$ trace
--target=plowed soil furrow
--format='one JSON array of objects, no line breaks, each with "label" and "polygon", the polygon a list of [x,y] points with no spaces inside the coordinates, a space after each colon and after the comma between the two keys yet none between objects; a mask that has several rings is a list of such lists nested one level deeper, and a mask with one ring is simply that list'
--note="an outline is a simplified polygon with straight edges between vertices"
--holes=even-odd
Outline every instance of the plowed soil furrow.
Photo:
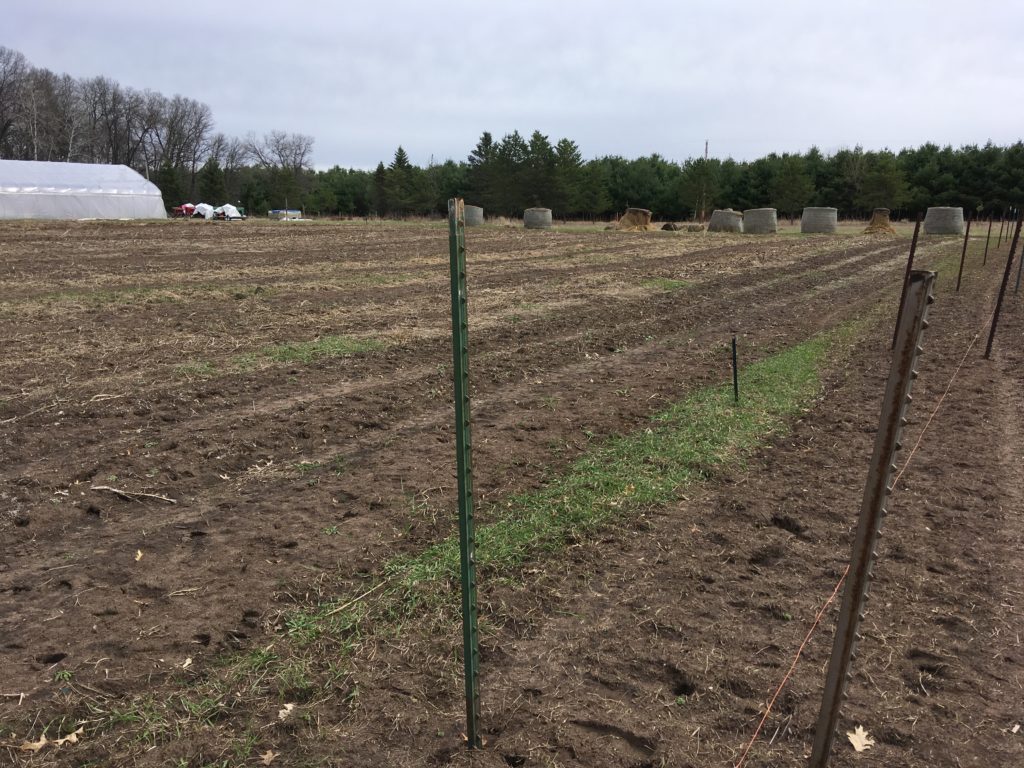
[{"label": "plowed soil furrow", "polygon": [[[451,531],[450,355],[443,232],[433,227],[318,227],[301,231],[186,226],[35,226],[2,232],[0,285],[14,286],[0,312],[0,322],[14,352],[3,362],[0,446],[0,558],[0,650],[13,686],[42,702],[53,694],[49,660],[60,656],[82,682],[108,691],[133,688],[152,671],[156,659],[254,643],[262,631],[254,618],[298,598],[290,592],[317,573],[343,580],[376,568],[389,553],[414,551]],[[585,233],[523,238],[513,231],[472,234],[471,307],[478,488],[485,503],[541,484],[598,440],[635,429],[669,402],[728,374],[722,345],[738,329],[745,362],[751,362],[866,310],[898,280],[907,243],[848,238],[685,240]],[[385,349],[345,358],[240,370],[229,365],[234,356],[274,342],[310,339],[320,333],[383,338]],[[202,287],[171,301],[65,299],[39,306],[42,296],[161,287],[183,281]],[[319,286],[358,268],[379,282],[341,291]],[[196,359],[217,365],[212,377],[176,375],[173,367]],[[144,497],[130,500],[92,485],[169,495],[177,504]],[[263,281],[271,290],[234,300],[231,292]],[[646,284],[656,278],[686,281],[666,288]]]}]

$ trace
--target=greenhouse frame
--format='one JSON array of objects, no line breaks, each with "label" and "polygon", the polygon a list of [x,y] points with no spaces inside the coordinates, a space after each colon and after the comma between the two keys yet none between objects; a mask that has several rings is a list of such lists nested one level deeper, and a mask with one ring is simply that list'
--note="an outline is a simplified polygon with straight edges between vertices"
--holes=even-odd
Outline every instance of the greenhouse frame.
[{"label": "greenhouse frame", "polygon": [[155,185],[127,166],[117,165],[32,161],[0,160],[0,219],[164,219],[167,215],[160,190]]}]

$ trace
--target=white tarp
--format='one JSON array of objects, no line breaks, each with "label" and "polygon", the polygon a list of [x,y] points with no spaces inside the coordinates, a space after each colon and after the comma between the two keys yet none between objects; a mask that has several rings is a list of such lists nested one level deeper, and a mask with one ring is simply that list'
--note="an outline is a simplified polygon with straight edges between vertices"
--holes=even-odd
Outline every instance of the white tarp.
[{"label": "white tarp", "polygon": [[237,219],[241,219],[242,216],[239,210],[234,206],[230,204],[225,204],[213,210],[217,214],[223,214],[224,218],[228,220]]},{"label": "white tarp", "polygon": [[201,216],[205,219],[210,220],[214,218],[215,209],[211,205],[204,203],[195,204],[193,215],[193,217]]},{"label": "white tarp", "polygon": [[132,169],[122,165],[0,160],[0,219],[114,219],[167,218],[160,190]]}]

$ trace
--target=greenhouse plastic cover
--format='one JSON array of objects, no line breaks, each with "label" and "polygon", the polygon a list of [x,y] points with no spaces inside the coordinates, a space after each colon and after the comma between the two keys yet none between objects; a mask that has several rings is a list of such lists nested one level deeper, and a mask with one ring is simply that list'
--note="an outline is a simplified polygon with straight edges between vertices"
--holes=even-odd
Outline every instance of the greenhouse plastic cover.
[{"label": "greenhouse plastic cover", "polygon": [[160,190],[132,169],[122,165],[0,160],[0,219],[114,219],[167,218]]}]

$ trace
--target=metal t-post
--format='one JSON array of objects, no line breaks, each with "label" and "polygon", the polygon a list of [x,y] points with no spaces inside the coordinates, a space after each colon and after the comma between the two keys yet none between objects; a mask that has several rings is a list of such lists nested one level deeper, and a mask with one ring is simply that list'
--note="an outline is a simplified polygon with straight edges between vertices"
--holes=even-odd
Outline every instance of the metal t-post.
[{"label": "metal t-post", "polygon": [[734,391],[734,402],[739,403],[738,365],[737,348],[737,342],[736,335],[733,333],[731,346],[732,356],[733,389]]},{"label": "metal t-post", "polygon": [[990,241],[993,222],[991,216],[986,237],[986,241],[985,248],[983,256],[983,267],[987,262],[987,255],[989,248]]},{"label": "metal t-post", "polygon": [[1012,264],[1021,231],[1022,217],[1018,217],[1017,223],[1010,248],[1008,254],[1006,265],[1000,286],[989,335],[984,356],[986,360],[990,358],[991,353],[1003,301],[1010,274],[1012,270]]},{"label": "metal t-post", "polygon": [[831,656],[809,766],[813,768],[824,768],[828,761],[856,643],[860,638],[858,631],[872,574],[876,545],[891,485],[895,454],[899,447],[913,380],[917,375],[916,367],[922,334],[927,325],[928,306],[933,302],[934,272],[917,270],[909,275],[905,300],[906,310],[897,331],[897,339],[863,498]]},{"label": "metal t-post", "polygon": [[958,293],[961,285],[962,276],[970,232],[971,225],[971,221],[969,218],[967,221],[966,229],[957,279],[956,290]]},{"label": "metal t-post", "polygon": [[917,246],[921,224],[921,214],[918,213],[909,254],[900,300],[895,328],[891,348],[895,348],[898,333],[903,312],[909,279],[913,268],[913,263]]},{"label": "metal t-post", "polygon": [[479,677],[479,641],[477,621],[477,593],[473,507],[472,449],[468,365],[468,311],[464,230],[464,201],[454,197],[449,202],[449,231],[453,345],[456,454],[458,497],[465,693],[466,705],[466,733],[468,748],[481,748],[482,742],[478,724],[480,716]]}]

